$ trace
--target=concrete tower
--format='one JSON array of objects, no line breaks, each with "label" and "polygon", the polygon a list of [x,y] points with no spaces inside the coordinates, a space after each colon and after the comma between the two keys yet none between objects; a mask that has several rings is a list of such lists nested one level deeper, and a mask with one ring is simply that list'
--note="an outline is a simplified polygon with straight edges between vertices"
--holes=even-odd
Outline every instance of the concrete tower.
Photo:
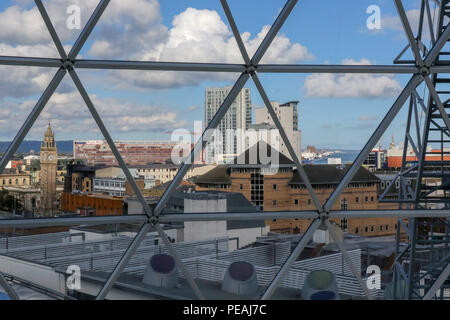
[{"label": "concrete tower", "polygon": [[[221,137],[214,137],[222,141],[215,141],[217,148],[213,148],[211,143],[207,143],[206,150],[205,161],[209,162],[213,162],[219,154],[229,154],[236,155],[241,150],[245,150],[245,141],[243,135],[237,134],[236,130],[246,131],[252,122],[252,112],[251,93],[249,88],[243,88],[236,98],[223,118],[217,128],[221,132]],[[224,87],[208,87],[205,91],[205,128],[209,123],[217,111],[220,107],[231,90],[233,86],[226,86]]]},{"label": "concrete tower", "polygon": [[44,139],[41,146],[40,155],[41,179],[41,209],[44,216],[53,216],[56,211],[56,187],[57,165],[57,150],[52,129],[51,130],[50,122],[44,135]]}]

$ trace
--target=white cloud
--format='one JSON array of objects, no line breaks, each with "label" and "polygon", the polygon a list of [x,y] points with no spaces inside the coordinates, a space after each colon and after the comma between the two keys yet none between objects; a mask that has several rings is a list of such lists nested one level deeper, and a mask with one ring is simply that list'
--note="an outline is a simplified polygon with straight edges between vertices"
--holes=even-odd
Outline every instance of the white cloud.
[{"label": "white cloud", "polygon": [[[242,58],[231,31],[216,11],[188,8],[173,17],[172,26],[168,28],[162,24],[162,17],[158,0],[129,0],[127,1],[111,1],[97,25],[87,43],[90,58],[154,61],[182,61],[197,62],[242,63]],[[34,56],[43,57],[58,57],[58,53],[53,44],[40,15],[33,1],[22,0],[0,12],[0,55]],[[106,72],[105,82],[118,88],[137,89],[155,89],[197,85],[205,80],[235,80],[237,75],[226,73],[199,73],[123,71]],[[8,67],[0,67],[8,75],[0,80],[0,97],[11,96],[16,97],[37,94],[45,88],[55,71],[38,68],[18,68],[13,72],[7,71]],[[69,5],[81,5],[81,26],[86,23],[98,3],[98,0],[47,0],[44,4],[59,36],[68,52],[81,30],[71,30],[66,27],[67,16],[66,10]],[[306,47],[298,43],[292,43],[286,36],[279,34],[261,62],[266,63],[291,63],[313,59]],[[265,25],[255,37],[246,31],[241,35],[251,56],[255,52],[270,27]]]},{"label": "white cloud", "polygon": [[[383,14],[382,17],[381,24],[382,30],[389,30],[400,31],[405,34],[400,17],[396,14],[397,15],[387,14]],[[420,9],[412,9],[410,10],[406,10],[406,14],[408,18],[409,23],[412,29],[414,34],[416,35],[418,30],[420,19]],[[430,32],[428,20],[425,14],[423,29],[422,39],[427,40],[431,39]],[[431,8],[431,15],[433,23],[433,31],[435,31],[437,26],[439,14],[439,8],[437,7],[435,8]]]},{"label": "white cloud", "polygon": [[[115,98],[100,98],[95,95],[89,95],[109,131],[114,134],[147,132],[166,133],[178,128],[187,126],[187,121],[179,119],[176,112],[161,106],[133,103]],[[85,104],[78,92],[69,93],[55,93],[49,101],[30,132],[30,137],[39,138],[44,131],[46,125],[50,120],[56,132],[61,135],[72,136],[72,133],[101,134]],[[0,126],[0,134],[5,140],[5,135],[11,138],[10,133],[19,128],[35,104],[37,100],[26,100],[20,103],[15,103],[8,101],[1,101],[2,107],[0,115],[7,118],[4,126]]]},{"label": "white cloud", "polygon": [[[306,77],[303,88],[306,97],[313,98],[382,98],[393,97],[399,94],[402,88],[395,78],[391,75],[356,74],[313,74]],[[348,65],[359,65],[372,64],[369,60],[365,59],[358,61],[351,59],[346,59],[341,63]]]},{"label": "white cloud", "polygon": [[[122,56],[127,55],[131,59],[151,61],[206,62],[229,63],[242,63],[242,58],[232,33],[216,11],[187,8],[186,10],[175,16],[165,39],[152,45],[139,46],[140,51],[130,52],[129,48],[122,46],[116,50],[123,50],[123,53],[115,53]],[[134,86],[146,88],[162,88],[189,85],[196,85],[204,80],[234,80],[238,76],[229,74],[211,73],[142,72],[126,71],[113,72],[111,78],[117,86]],[[286,36],[280,35],[274,39],[273,43],[262,60],[261,63],[291,63],[313,59],[307,48],[298,43],[292,43]],[[270,27],[265,25],[256,36],[252,38],[250,33],[245,32],[241,35],[250,56],[254,53],[268,31]],[[95,43],[90,53],[97,56],[104,56],[108,54],[110,49],[118,46],[108,40],[103,40]],[[132,37],[140,35],[129,35]]]},{"label": "white cloud", "polygon": [[378,121],[379,117],[376,115],[361,115],[359,118],[360,121],[365,121],[369,122],[374,121]]}]

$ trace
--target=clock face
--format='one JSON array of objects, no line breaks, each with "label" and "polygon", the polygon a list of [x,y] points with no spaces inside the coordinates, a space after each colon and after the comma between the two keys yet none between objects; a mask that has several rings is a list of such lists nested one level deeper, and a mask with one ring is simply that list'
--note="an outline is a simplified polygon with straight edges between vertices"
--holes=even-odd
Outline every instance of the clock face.
[{"label": "clock face", "polygon": [[50,154],[48,157],[48,158],[50,161],[54,159],[54,156]]}]

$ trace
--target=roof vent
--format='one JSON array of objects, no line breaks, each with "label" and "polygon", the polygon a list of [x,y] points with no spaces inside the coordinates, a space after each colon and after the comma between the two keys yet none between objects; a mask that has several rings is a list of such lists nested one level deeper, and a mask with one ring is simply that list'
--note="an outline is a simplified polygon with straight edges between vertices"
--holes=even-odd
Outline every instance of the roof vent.
[{"label": "roof vent", "polygon": [[165,254],[154,254],[150,259],[143,277],[143,283],[152,286],[170,288],[177,287],[178,283],[178,273],[175,262],[174,258],[172,256]]},{"label": "roof vent", "polygon": [[339,295],[337,289],[336,279],[333,273],[326,270],[317,270],[309,273],[305,280],[301,295],[304,300],[339,300]]},{"label": "roof vent", "polygon": [[228,266],[222,284],[222,290],[229,293],[233,294],[242,295],[253,295],[257,293],[257,278],[256,271],[253,265],[247,262],[243,261],[237,261],[239,262],[234,262]]}]

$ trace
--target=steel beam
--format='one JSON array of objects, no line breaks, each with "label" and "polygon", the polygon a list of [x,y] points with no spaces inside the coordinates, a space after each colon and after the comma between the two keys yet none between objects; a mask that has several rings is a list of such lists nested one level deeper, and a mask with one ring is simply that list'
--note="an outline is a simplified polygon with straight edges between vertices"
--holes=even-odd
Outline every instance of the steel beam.
[{"label": "steel beam", "polygon": [[[180,62],[146,61],[97,60],[78,59],[74,61],[75,68],[92,69],[136,70],[171,71],[206,72],[230,72],[241,73],[246,70],[246,66],[242,64],[208,63]],[[333,73],[378,74],[412,74],[420,72],[418,67],[412,65],[408,66],[400,65],[323,65],[301,64],[283,65],[261,64],[256,67],[257,73]],[[36,58],[30,58],[12,57],[0,57],[0,64],[21,65],[25,63],[24,59],[37,59],[37,61],[32,60],[30,65],[56,67],[61,65],[60,59]],[[450,66],[442,65],[435,65],[430,67],[430,73],[450,73]]]},{"label": "steel beam", "polygon": [[0,161],[0,173],[3,171],[9,161],[16,151],[42,111],[50,98],[62,80],[66,72],[64,69],[60,68],[57,72],[29,115],[11,143],[8,147]]},{"label": "steel beam", "polygon": [[410,80],[402,92],[384,118],[355,160],[341,181],[325,204],[324,207],[324,211],[330,211],[332,207],[353,177],[357,172],[368,155],[387,129],[404,104],[413,91],[423,80],[422,76],[415,74]]},{"label": "steel beam", "polygon": [[426,10],[428,24],[431,41],[432,45],[434,45],[436,41],[435,38],[435,36],[433,28],[433,20],[431,16],[431,12],[428,0],[424,0],[423,2],[425,3],[425,12]]},{"label": "steel beam", "polygon": [[116,158],[120,167],[125,174],[126,178],[142,205],[145,213],[149,216],[152,214],[152,211],[146,200],[144,198],[140,190],[130,172],[126,164],[116,146],[113,140],[100,117],[97,111],[74,69],[70,69],[69,73],[73,81],[79,92],[86,104],[91,114],[95,121],[108,144],[112,152]]},{"label": "steel beam", "polygon": [[227,2],[227,0],[220,0],[223,8],[228,20],[233,33],[238,46],[245,63],[248,67],[251,64],[250,59],[244,45],[233,16]]},{"label": "steel beam", "polygon": [[0,228],[9,228],[13,227],[18,228],[35,228],[53,226],[69,226],[92,225],[117,224],[125,223],[134,224],[141,224],[147,221],[149,219],[143,214],[136,214],[134,215],[110,216],[79,217],[75,217],[65,218],[61,217],[57,218],[44,218],[22,219],[0,219]]},{"label": "steel beam", "polygon": [[[341,73],[382,74],[409,74],[418,73],[419,69],[415,66],[383,65],[324,65],[302,64],[279,65],[267,64],[260,64],[257,68],[257,73]],[[443,69],[444,67],[439,66],[434,68]],[[450,67],[445,67],[447,71]]]},{"label": "steel beam", "polygon": [[[435,44],[426,56],[424,60],[424,62],[426,66],[430,67],[430,70],[434,68],[430,65],[434,64],[439,54],[446,43],[450,36],[450,24],[448,24],[439,38],[436,42]],[[438,66],[434,67],[435,68]]]},{"label": "steel beam", "polygon": [[255,66],[259,64],[265,53],[271,44],[294,7],[299,0],[288,0],[267,34],[258,48],[251,60],[251,64]]},{"label": "steel beam", "polygon": [[422,67],[424,63],[424,62],[421,56],[419,48],[415,39],[410,25],[407,17],[402,3],[401,0],[394,0],[401,21],[412,51],[415,59],[416,63],[417,66]]},{"label": "steel beam", "polygon": [[107,60],[88,60],[78,59],[80,60],[75,60],[74,65],[76,68],[95,69],[131,70],[142,70],[165,71],[177,71],[200,72],[233,72],[240,73],[245,72],[246,68],[245,65],[237,64],[206,63],[178,62],[143,61],[129,61]]},{"label": "steel beam", "polygon": [[252,73],[252,78],[258,90],[271,117],[274,122],[276,127],[279,131],[281,138],[288,150],[288,151],[297,167],[297,169],[318,211],[321,212],[322,208],[322,204],[319,200],[301,163],[292,146],[276,113],[273,108],[271,103],[256,73]]},{"label": "steel beam", "polygon": [[43,5],[41,0],[35,0],[36,6],[37,6],[50,34],[57,49],[62,59],[66,59],[67,55],[57,34],[44,6]]},{"label": "steel beam", "polygon": [[0,56],[0,65],[17,66],[43,67],[61,67],[62,63],[61,59],[49,58],[28,57],[6,56]]},{"label": "steel beam", "polygon": [[450,263],[448,263],[431,287],[427,292],[423,298],[423,300],[431,300],[437,291],[443,284],[448,278],[450,275]]},{"label": "steel beam", "polygon": [[205,298],[192,276],[188,269],[186,269],[183,262],[174,248],[170,242],[167,236],[158,223],[154,226],[159,235],[163,241],[170,254],[174,259],[178,267],[193,290],[199,300],[205,300]]},{"label": "steel beam", "polygon": [[373,300],[373,298],[370,293],[369,290],[366,285],[363,281],[361,276],[347,252],[344,242],[340,240],[337,229],[337,226],[334,225],[327,219],[326,218],[325,223],[327,226],[331,236],[333,238],[337,245],[343,256],[345,261],[346,261],[355,277],[358,281],[366,296],[369,300]]},{"label": "steel beam", "polygon": [[184,162],[172,181],[167,188],[155,207],[154,214],[158,217],[182,180],[186,173],[191,167],[198,152],[202,150],[213,134],[212,131],[218,126],[235,99],[246,83],[249,77],[248,73],[243,73],[239,78],[210,122],[202,135],[201,139],[196,144],[188,157]]},{"label": "steel beam", "polygon": [[450,133],[450,121],[448,117],[447,112],[441,101],[437,92],[433,84],[433,83],[428,76],[425,76],[424,78],[430,94],[432,97],[441,114],[443,120],[449,131]]},{"label": "steel beam", "polygon": [[13,288],[12,288],[4,277],[2,272],[0,270],[0,286],[2,286],[8,295],[12,300],[20,300],[19,296],[17,294]]},{"label": "steel beam", "polygon": [[308,243],[311,238],[313,237],[314,233],[319,227],[322,223],[320,219],[316,218],[311,224],[295,248],[289,256],[262,296],[260,300],[266,300],[270,299],[277,289],[291,267],[292,265],[297,259]]},{"label": "steel beam", "polygon": [[111,273],[108,278],[104,285],[96,297],[96,300],[101,300],[105,299],[109,291],[128,263],[132,256],[135,252],[147,234],[151,227],[151,224],[147,222],[147,223],[143,224],[140,230],[132,241]]},{"label": "steel beam", "polygon": [[101,0],[85,26],[81,32],[79,36],[68,55],[68,59],[74,60],[84,45],[87,39],[103,13],[110,1],[111,0]]},{"label": "steel beam", "polygon": [[[190,221],[250,221],[256,221],[278,219],[312,219],[317,218],[317,211],[294,211],[272,212],[265,212],[209,213],[185,213],[175,214],[169,213],[159,216],[159,222],[164,223]],[[8,228],[12,227],[21,228],[34,228],[52,226],[68,226],[91,225],[120,224],[124,223],[135,224],[142,224],[149,220],[145,214],[134,214],[136,215],[112,216],[84,217],[62,218],[46,218],[24,219],[0,219],[0,228]],[[357,210],[353,211],[332,211],[327,215],[331,218],[346,218],[350,219],[365,218],[397,218],[401,219],[408,218],[450,218],[450,210]]]}]

